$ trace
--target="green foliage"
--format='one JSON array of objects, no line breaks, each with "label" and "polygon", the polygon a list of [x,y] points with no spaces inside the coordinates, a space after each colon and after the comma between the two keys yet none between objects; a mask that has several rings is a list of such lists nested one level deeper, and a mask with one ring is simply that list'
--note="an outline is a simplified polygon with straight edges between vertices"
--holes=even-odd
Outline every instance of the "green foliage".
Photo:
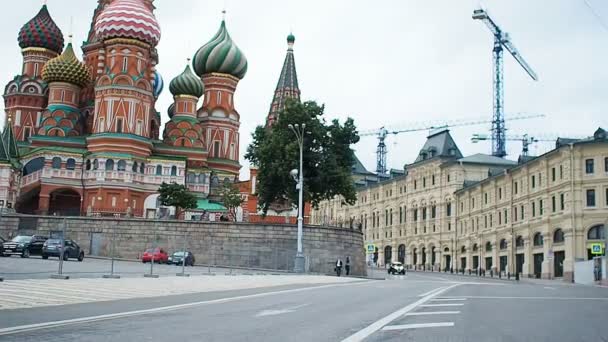
[{"label": "green foliage", "polygon": [[243,202],[243,198],[242,198],[238,189],[229,183],[224,183],[222,188],[219,191],[223,205],[228,209],[230,216],[232,220],[236,220],[236,208],[240,206]]},{"label": "green foliage", "polygon": [[338,195],[342,196],[347,204],[356,203],[356,194],[351,175],[351,168],[354,162],[354,151],[349,147],[360,139],[353,120],[349,117],[342,126],[337,119],[327,123],[323,117],[324,108],[313,101],[306,102],[288,101],[285,110],[280,113],[278,121],[270,128],[258,126],[253,134],[253,140],[245,156],[250,162],[258,167],[258,202],[262,210],[266,213],[271,203],[287,200],[297,204],[297,193],[294,180],[289,174],[291,169],[299,169],[299,146],[294,133],[287,125],[292,124],[307,125],[304,140],[304,200],[310,202],[316,207],[320,201],[333,198]]},{"label": "green foliage", "polygon": [[197,207],[197,199],[195,195],[190,192],[185,185],[181,185],[173,182],[169,184],[164,182],[163,182],[159,188],[158,192],[160,193],[159,200],[162,205],[167,206],[174,206],[176,209],[176,217],[179,218],[183,209],[193,209]]}]

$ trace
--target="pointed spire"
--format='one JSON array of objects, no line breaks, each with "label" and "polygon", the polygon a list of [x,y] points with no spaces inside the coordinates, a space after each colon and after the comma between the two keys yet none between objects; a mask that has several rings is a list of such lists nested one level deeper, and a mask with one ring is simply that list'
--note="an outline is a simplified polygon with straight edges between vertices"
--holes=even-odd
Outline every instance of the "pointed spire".
[{"label": "pointed spire", "polygon": [[276,87],[275,92],[269,113],[267,119],[267,126],[271,126],[278,119],[278,115],[285,109],[285,104],[287,99],[292,98],[299,102],[300,100],[300,91],[298,83],[293,47],[295,41],[295,37],[291,32],[287,38],[288,48],[282,70]]},{"label": "pointed spire", "polygon": [[12,118],[9,116],[1,136],[2,144],[6,146],[5,153],[11,158],[19,158],[19,153],[16,140],[13,132],[12,123]]}]

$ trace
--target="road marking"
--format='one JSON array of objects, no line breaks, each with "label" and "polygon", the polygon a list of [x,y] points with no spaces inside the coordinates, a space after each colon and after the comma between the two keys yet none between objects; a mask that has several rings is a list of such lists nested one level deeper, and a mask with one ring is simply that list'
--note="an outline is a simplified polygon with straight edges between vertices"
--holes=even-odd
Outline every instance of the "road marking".
[{"label": "road marking", "polygon": [[399,325],[387,326],[382,329],[383,331],[398,330],[413,329],[422,328],[443,327],[449,327],[454,326],[454,322],[440,322],[436,323],[431,323],[411,324]]},{"label": "road marking", "polygon": [[231,297],[173,305],[153,308],[93,316],[71,319],[16,326],[0,329],[0,336],[14,334],[24,332],[51,328],[77,324],[94,322],[136,316],[172,311],[199,306],[223,303],[232,302],[240,300],[265,297],[269,296],[313,290],[351,285],[357,285],[370,283],[367,281],[357,281],[357,282],[333,284],[307,287],[294,289],[265,292],[254,294]]},{"label": "road marking", "polygon": [[416,274],[415,276],[421,278],[426,279],[437,280],[446,281],[450,281],[449,279],[441,277],[433,276],[424,276]]},{"label": "road marking", "polygon": [[556,288],[547,286],[545,286],[544,289],[555,290],[556,290]]},{"label": "road marking", "polygon": [[446,287],[441,287],[434,289],[419,295],[417,296],[420,297],[424,297],[429,295],[435,292],[445,288]]},{"label": "road marking", "polygon": [[405,316],[413,316],[430,315],[457,314],[461,313],[459,312],[461,311],[425,311],[421,312],[414,312],[406,313]]},{"label": "road marking", "polygon": [[459,303],[445,303],[443,304],[425,304],[420,306],[423,307],[436,307],[453,306],[462,306],[465,304]]},{"label": "road marking", "polygon": [[264,310],[255,315],[254,317],[258,317],[271,316],[289,313],[293,312],[302,307],[304,307],[311,304],[304,304],[280,310]]},{"label": "road marking", "polygon": [[604,301],[608,301],[608,297],[591,298],[587,297],[551,297],[547,296],[537,297],[527,297],[505,296],[463,296],[459,298],[478,299],[521,299],[526,300],[530,299],[531,300],[535,299],[540,300],[583,300]]},{"label": "road marking", "polygon": [[394,320],[413,310],[420,305],[428,301],[434,297],[455,287],[461,284],[456,284],[443,288],[422,298],[417,301],[402,308],[373,323],[352,335],[342,340],[342,342],[350,342],[361,341],[381,329],[389,323]]},{"label": "road marking", "polygon": [[467,298],[435,298],[430,301],[463,301],[467,300]]}]

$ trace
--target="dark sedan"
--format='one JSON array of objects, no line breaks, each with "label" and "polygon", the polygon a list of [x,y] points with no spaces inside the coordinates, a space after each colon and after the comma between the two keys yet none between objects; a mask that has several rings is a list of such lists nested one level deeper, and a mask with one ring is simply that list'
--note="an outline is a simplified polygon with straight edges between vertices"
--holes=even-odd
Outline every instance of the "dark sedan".
[{"label": "dark sedan", "polygon": [[[70,257],[76,259],[81,262],[84,258],[84,252],[77,243],[70,239],[64,241],[65,247],[65,251],[63,255],[63,259],[67,261]],[[42,252],[42,259],[48,259],[49,256],[56,257],[61,257],[61,239],[48,239],[44,244]]]},{"label": "dark sedan", "polygon": [[23,258],[27,258],[31,255],[39,255],[42,253],[42,249],[43,245],[47,238],[43,236],[39,236],[35,235],[31,236],[19,235],[14,238],[10,241],[3,243],[4,248],[3,255],[8,256],[15,255],[19,255]]},{"label": "dark sedan", "polygon": [[0,236],[0,256],[4,256],[4,243],[8,241],[7,240]]},{"label": "dark sedan", "polygon": [[195,259],[193,254],[189,251],[184,253],[183,251],[177,251],[179,252],[174,252],[168,259],[167,264],[169,264],[182,265],[184,258],[184,254],[186,255],[185,260],[185,265],[188,266],[194,266]]}]

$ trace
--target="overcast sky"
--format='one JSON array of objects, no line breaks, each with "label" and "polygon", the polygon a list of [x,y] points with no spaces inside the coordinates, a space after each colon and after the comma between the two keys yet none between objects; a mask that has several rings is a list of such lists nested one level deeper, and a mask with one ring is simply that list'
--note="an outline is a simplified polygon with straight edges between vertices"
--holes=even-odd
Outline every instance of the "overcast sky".
[{"label": "overcast sky", "polygon": [[[480,1],[389,0],[379,1],[351,0],[257,0],[155,0],[156,14],[162,28],[162,38],[158,47],[160,58],[158,69],[165,79],[166,88],[156,105],[165,123],[168,119],[165,108],[173,101],[167,87],[170,80],[182,71],[188,57],[209,40],[219,27],[223,6],[227,9],[227,27],[233,39],[246,55],[249,63],[248,73],[239,85],[235,97],[236,108],[241,114],[241,148],[242,178],[248,176],[247,161],[242,158],[256,125],[264,123],[286,52],[286,37],[291,29],[296,37],[294,50],[302,98],[325,103],[327,119],[352,117],[361,131],[385,126],[407,128],[411,122],[492,117],[492,36],[483,23],[472,20],[471,14]],[[547,136],[590,136],[598,126],[608,127],[608,3],[603,0],[508,0],[487,0],[482,3],[501,27],[511,35],[512,41],[539,76],[539,82],[533,82],[509,54],[505,52],[505,110],[507,117],[519,113],[543,113],[547,118],[506,123],[510,133]],[[19,72],[22,60],[16,38],[20,27],[40,10],[43,0],[11,1],[11,9],[5,7],[0,34],[0,80],[5,84]],[[68,39],[71,16],[76,46],[85,39],[97,0],[48,0],[49,11]],[[428,132],[402,134],[388,139],[388,167],[399,168],[414,160]],[[489,124],[451,129],[463,154],[490,153],[490,142],[471,143],[470,138],[473,133],[489,134]],[[364,136],[354,149],[369,171],[375,169],[376,138]],[[521,149],[521,142],[508,142],[509,158],[516,159]],[[541,153],[551,147],[549,143],[538,143],[530,152]]]}]

